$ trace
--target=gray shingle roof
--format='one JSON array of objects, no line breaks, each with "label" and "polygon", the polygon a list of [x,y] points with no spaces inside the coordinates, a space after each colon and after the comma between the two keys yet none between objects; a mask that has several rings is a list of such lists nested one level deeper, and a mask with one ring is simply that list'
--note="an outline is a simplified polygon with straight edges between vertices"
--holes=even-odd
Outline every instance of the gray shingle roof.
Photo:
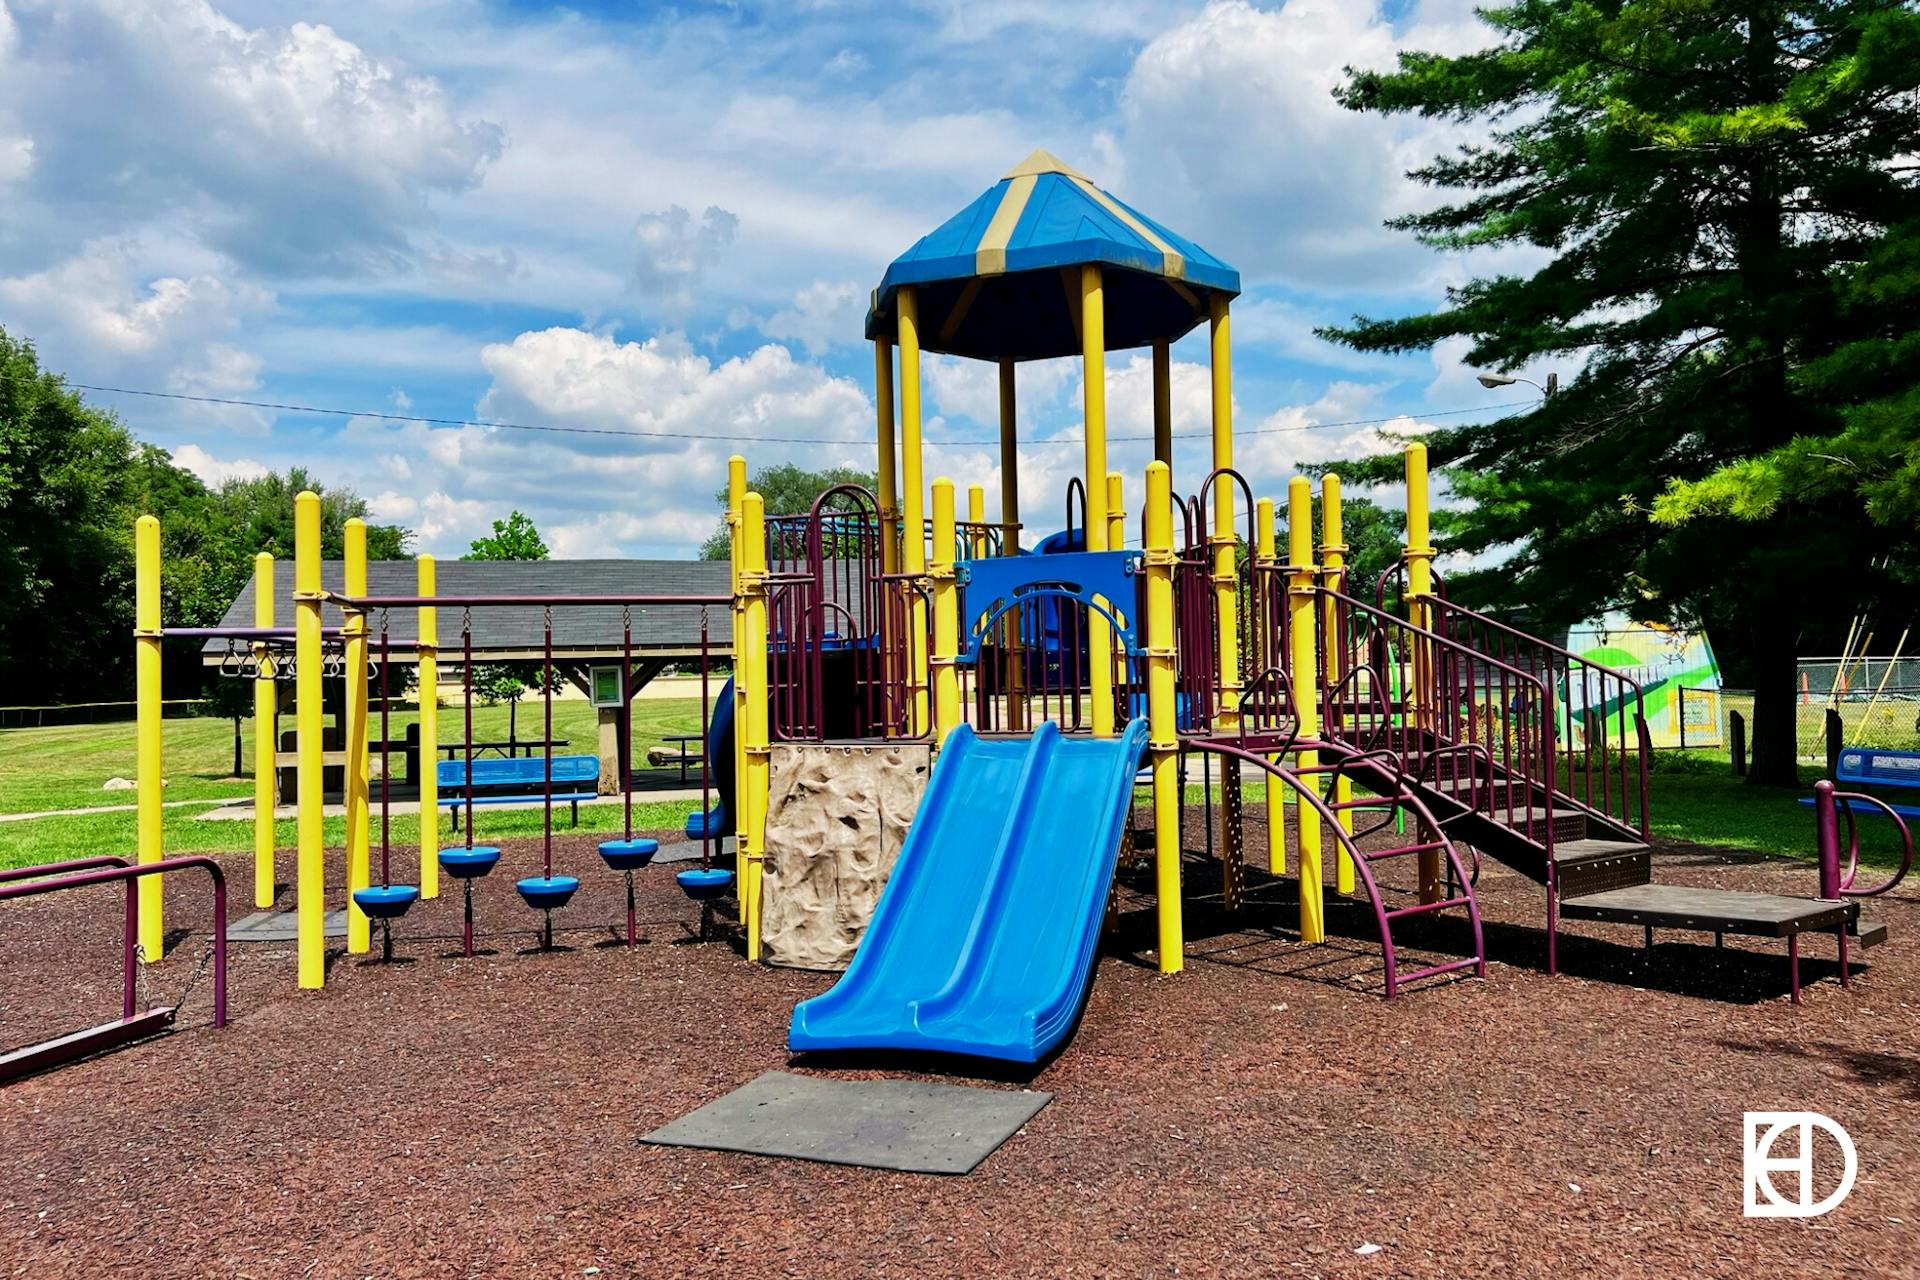
[{"label": "gray shingle roof", "polygon": [[[731,569],[725,561],[599,559],[525,562],[438,560],[437,595],[728,595]],[[491,657],[539,657],[542,644],[543,611],[540,607],[490,606],[472,609],[473,651]],[[555,654],[576,657],[619,656],[623,619],[619,606],[556,607],[552,609]],[[696,655],[700,651],[700,606],[635,607],[632,612],[634,649],[656,655]],[[373,561],[368,564],[368,595],[400,596],[417,594],[417,563],[412,561]],[[293,621],[293,564],[281,559],[275,563],[275,625],[290,626]],[[461,645],[462,608],[441,606],[438,617],[440,653],[444,659],[457,658]],[[730,654],[730,612],[724,605],[708,609],[709,649],[714,656]],[[253,627],[255,585],[250,581],[223,616],[222,626]],[[388,613],[388,632],[395,645],[417,638],[416,611],[397,608]],[[344,567],[339,560],[322,562],[322,587],[337,592],[344,590]],[[322,606],[323,626],[336,627],[342,623],[341,609],[328,602]],[[203,651],[212,658],[226,652],[225,641],[209,641]],[[412,660],[411,649],[393,654],[395,662]],[[372,624],[376,636],[381,620],[376,613]]]}]

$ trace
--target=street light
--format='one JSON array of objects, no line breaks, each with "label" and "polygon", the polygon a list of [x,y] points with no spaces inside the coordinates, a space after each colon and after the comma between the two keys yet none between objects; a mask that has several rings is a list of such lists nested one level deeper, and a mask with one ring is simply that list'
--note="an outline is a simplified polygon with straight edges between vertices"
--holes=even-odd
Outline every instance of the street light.
[{"label": "street light", "polygon": [[1543,397],[1551,397],[1558,389],[1558,373],[1549,373],[1544,384],[1526,378],[1494,373],[1479,373],[1476,380],[1485,388],[1492,389],[1524,383],[1540,391]]}]

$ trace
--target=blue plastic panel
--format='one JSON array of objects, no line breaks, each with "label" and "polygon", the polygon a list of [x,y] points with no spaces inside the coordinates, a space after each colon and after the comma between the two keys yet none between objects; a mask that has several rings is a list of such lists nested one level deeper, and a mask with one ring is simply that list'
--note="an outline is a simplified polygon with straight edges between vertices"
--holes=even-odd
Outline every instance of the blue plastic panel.
[{"label": "blue plastic panel", "polygon": [[[473,782],[476,787],[485,787],[526,784],[536,788],[544,786],[546,775],[546,762],[543,756],[505,758],[489,757],[472,760]],[[559,755],[552,758],[552,780],[556,787],[596,781],[599,775],[598,755]],[[437,775],[439,787],[464,787],[466,780],[466,760],[458,758],[437,763]]]},{"label": "blue plastic panel", "polygon": [[962,588],[961,615],[969,631],[959,658],[963,663],[977,659],[981,638],[989,628],[974,626],[989,609],[1012,604],[1030,596],[1058,599],[1067,598],[1091,606],[1096,596],[1104,598],[1129,649],[1139,649],[1135,617],[1139,567],[1144,557],[1136,550],[984,558],[965,561],[956,566]]},{"label": "blue plastic panel", "polygon": [[1920,787],[1920,752],[1859,748],[1849,748],[1840,754],[1835,781],[1846,784],[1865,784],[1901,787]]},{"label": "blue plastic panel", "polygon": [[1029,739],[983,741],[964,724],[948,739],[861,945],[841,980],[828,992],[795,1007],[788,1044],[792,1050],[926,1050],[1034,1063],[1063,1042],[1081,1005],[1090,977],[1135,773],[1148,734],[1145,720],[1134,720],[1117,739],[1064,738],[1050,721]]}]

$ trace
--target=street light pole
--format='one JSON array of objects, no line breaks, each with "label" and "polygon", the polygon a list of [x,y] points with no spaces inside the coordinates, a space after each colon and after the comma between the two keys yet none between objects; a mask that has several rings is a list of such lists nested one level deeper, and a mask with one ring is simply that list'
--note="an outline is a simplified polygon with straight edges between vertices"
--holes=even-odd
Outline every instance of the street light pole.
[{"label": "street light pole", "polygon": [[1476,380],[1484,387],[1492,389],[1523,383],[1531,386],[1540,391],[1544,398],[1551,398],[1558,390],[1558,372],[1551,372],[1546,375],[1545,384],[1527,378],[1495,373],[1479,373]]}]

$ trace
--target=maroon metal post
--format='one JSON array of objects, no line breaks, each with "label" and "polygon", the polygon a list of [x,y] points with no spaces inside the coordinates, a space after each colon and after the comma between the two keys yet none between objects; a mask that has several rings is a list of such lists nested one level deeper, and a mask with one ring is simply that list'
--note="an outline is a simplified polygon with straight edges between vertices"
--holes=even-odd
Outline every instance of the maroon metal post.
[{"label": "maroon metal post", "polygon": [[[382,774],[381,797],[382,873],[382,888],[390,886],[390,736],[390,660],[388,615],[382,610],[379,648],[381,712],[380,722]],[[386,926],[388,930],[388,951],[391,947],[390,922]]]},{"label": "maroon metal post", "polygon": [[[543,873],[547,881],[552,879],[552,775],[553,753],[552,708],[552,620],[550,607],[544,611],[543,634],[543,731],[546,742],[543,753],[544,767],[543,790]],[[549,935],[547,941],[551,944],[551,912],[547,915]]]},{"label": "maroon metal post", "polygon": [[[630,843],[633,839],[631,791],[632,754],[631,711],[632,690],[631,685],[632,625],[630,606],[623,609],[623,662],[621,686],[621,706],[619,719],[622,733],[622,748],[619,762],[623,803],[623,819],[624,839]],[[630,893],[629,910],[629,943],[633,941],[633,913]]]},{"label": "maroon metal post", "polygon": [[1817,854],[1819,878],[1819,896],[1823,899],[1836,900],[1841,897],[1841,880],[1837,810],[1834,785],[1831,781],[1823,779],[1814,784],[1815,803]]},{"label": "maroon metal post", "polygon": [[[701,774],[702,784],[701,815],[702,842],[701,865],[703,870],[710,869],[711,824],[705,818],[711,812],[710,793],[710,752],[703,740],[701,756]],[[705,719],[709,705],[709,615],[704,607],[701,612],[700,635],[701,650],[700,669],[701,683],[700,716]]]},{"label": "maroon metal post", "polygon": [[[466,812],[465,846],[470,851],[474,845],[474,795],[473,774],[474,752],[473,699],[473,665],[471,615],[470,609],[463,612],[462,631],[464,732],[464,805]],[[471,891],[469,886],[468,896],[467,955],[471,957]]]}]

